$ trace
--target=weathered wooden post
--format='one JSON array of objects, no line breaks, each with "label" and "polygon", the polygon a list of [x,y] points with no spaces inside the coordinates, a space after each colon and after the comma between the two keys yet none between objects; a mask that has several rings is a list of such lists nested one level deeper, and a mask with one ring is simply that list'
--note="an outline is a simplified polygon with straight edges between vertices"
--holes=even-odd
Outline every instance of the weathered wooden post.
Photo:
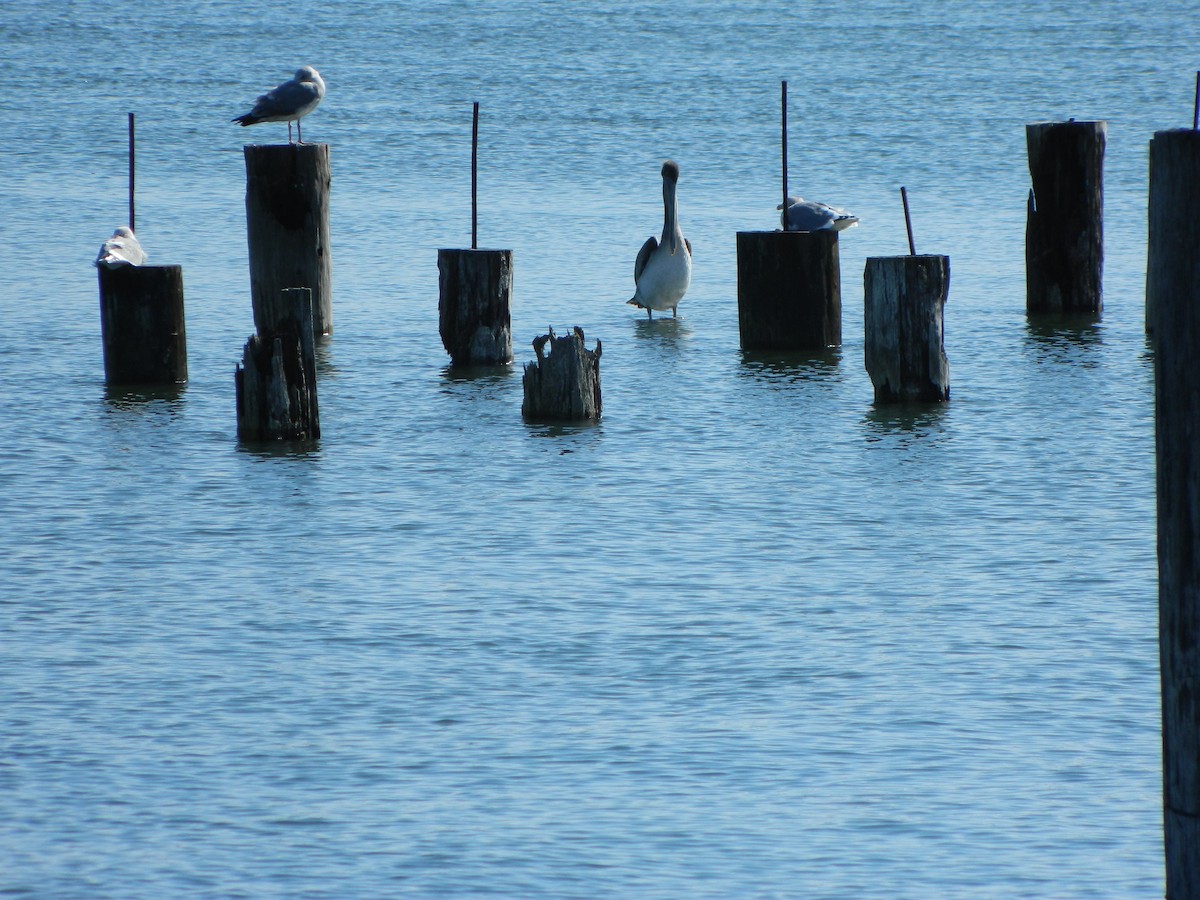
[{"label": "weathered wooden post", "polygon": [[1027,313],[1100,313],[1102,309],[1103,230],[1103,162],[1106,143],[1107,122],[1077,122],[1073,120],[1065,123],[1039,123],[1025,126],[1032,184],[1027,203]]},{"label": "weathered wooden post", "polygon": [[944,350],[943,309],[948,294],[949,257],[934,255],[916,255],[907,192],[902,186],[900,192],[903,205],[909,251],[909,256],[867,258],[863,277],[865,284],[864,335],[865,366],[872,380],[876,403],[919,401],[941,402],[949,399],[949,366]]},{"label": "weathered wooden post", "polygon": [[841,314],[840,269],[837,231],[826,230],[810,232],[737,232],[737,271],[739,328],[742,350],[784,350],[821,349],[841,344]]},{"label": "weathered wooden post", "polygon": [[505,365],[513,361],[511,334],[511,305],[513,266],[511,250],[478,250],[477,174],[479,103],[473,103],[471,181],[471,208],[472,236],[471,249],[438,249],[439,282],[439,332],[444,346],[456,366],[483,365]]},{"label": "weathered wooden post", "polygon": [[[778,232],[737,232],[737,277],[740,342],[743,350],[807,350],[820,349],[841,344],[840,269],[837,234],[834,230],[810,232],[784,231]],[[781,186],[783,218],[787,221],[788,191],[787,80],[781,82]]]},{"label": "weathered wooden post", "polygon": [[1159,569],[1159,627],[1162,700],[1164,842],[1167,898],[1200,898],[1200,551],[1200,441],[1200,315],[1200,137],[1196,130],[1157,131],[1150,144],[1147,310],[1155,348],[1158,561]]},{"label": "weathered wooden post", "polygon": [[875,257],[866,259],[864,276],[865,286],[864,339],[865,366],[873,381],[875,403],[915,401],[946,401],[949,397],[949,367],[943,344],[943,311],[948,292],[949,257],[940,255],[911,255],[896,257]]},{"label": "weathered wooden post", "polygon": [[249,338],[244,348],[243,361],[235,370],[235,382],[238,435],[242,440],[313,439],[320,437],[319,415],[317,398],[313,303],[311,290],[307,288],[284,289],[271,303],[264,301],[256,311],[258,318],[257,333]]},{"label": "weathered wooden post", "polygon": [[283,145],[245,145],[244,153],[247,176],[246,205],[251,293],[257,328],[259,304],[269,303],[285,288],[307,287],[312,293],[314,334],[321,335],[332,333],[332,289],[329,211],[331,175],[329,144],[287,144]]},{"label": "weathered wooden post", "polygon": [[[550,328],[548,334],[534,338],[533,345],[537,358],[524,366],[522,415],[533,420],[561,420],[574,421],[599,419],[602,409],[599,364],[603,348],[597,339],[595,350],[590,352],[584,347],[584,332],[576,326],[571,334],[560,338]],[[549,356],[544,352],[547,342],[550,346]]]},{"label": "weathered wooden post", "polygon": [[188,380],[182,266],[121,265],[113,267],[98,266],[102,340],[106,380],[110,384],[147,384],[182,383]]}]

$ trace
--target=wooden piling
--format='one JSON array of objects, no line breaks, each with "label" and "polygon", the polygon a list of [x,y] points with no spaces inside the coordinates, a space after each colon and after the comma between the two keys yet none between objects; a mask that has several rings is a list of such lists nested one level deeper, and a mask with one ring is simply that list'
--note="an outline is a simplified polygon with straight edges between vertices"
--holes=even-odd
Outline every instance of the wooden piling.
[{"label": "wooden piling", "polygon": [[1106,121],[1029,124],[1025,126],[1032,185],[1027,204],[1027,313],[1101,313],[1102,305],[1103,233],[1103,161],[1106,143],[1107,122]]},{"label": "wooden piling", "polygon": [[102,340],[106,381],[110,384],[164,384],[185,383],[188,379],[182,268],[177,265],[153,266],[120,265],[115,267],[98,266]]},{"label": "wooden piling", "polygon": [[246,207],[252,304],[255,310],[255,325],[259,327],[259,306],[272,303],[282,289],[304,287],[312,291],[314,335],[332,333],[332,288],[329,213],[331,175],[329,144],[287,144],[283,145],[245,145],[244,153],[247,176]]},{"label": "wooden piling", "polygon": [[[589,352],[584,345],[584,332],[576,326],[571,334],[560,338],[550,329],[548,334],[534,338],[533,345],[537,358],[524,366],[522,415],[534,420],[582,421],[599,419],[602,410],[599,364],[602,351],[601,341],[597,340],[595,350]],[[544,353],[547,342],[550,346],[550,354]]]},{"label": "wooden piling", "polygon": [[1200,132],[1189,130],[1157,131],[1150,144],[1150,182],[1147,284],[1147,304],[1155,348],[1158,566],[1160,665],[1162,697],[1164,844],[1166,868],[1166,898],[1200,898],[1200,553],[1196,553],[1200,526],[1200,379],[1200,266],[1200,218]]},{"label": "wooden piling", "polygon": [[943,310],[948,293],[949,257],[940,255],[911,255],[907,256],[867,258],[865,268],[864,352],[866,369],[873,380],[875,403],[919,401],[941,402],[949,399],[949,365],[944,351]]},{"label": "wooden piling", "polygon": [[820,349],[841,344],[840,268],[837,233],[831,230],[811,232],[737,232],[737,267],[739,326],[742,350],[789,350]]},{"label": "wooden piling", "polygon": [[313,303],[311,290],[307,288],[284,289],[272,303],[264,303],[260,311],[263,321],[245,345],[242,364],[235,369],[235,383],[238,435],[242,440],[311,439],[320,438],[319,412],[317,398]]},{"label": "wooden piling", "polygon": [[513,268],[512,250],[482,250],[438,249],[439,282],[439,333],[454,365],[504,365],[513,361],[511,333],[511,304]]}]

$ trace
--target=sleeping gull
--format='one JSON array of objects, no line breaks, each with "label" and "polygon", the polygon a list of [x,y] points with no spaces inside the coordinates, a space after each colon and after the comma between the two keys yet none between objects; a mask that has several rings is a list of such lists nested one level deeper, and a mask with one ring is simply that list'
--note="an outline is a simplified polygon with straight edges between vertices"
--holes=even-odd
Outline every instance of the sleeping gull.
[{"label": "sleeping gull", "polygon": [[124,265],[138,266],[145,263],[147,256],[133,232],[127,225],[116,228],[113,234],[101,247],[95,262],[95,266],[104,266],[108,268],[117,268]]},{"label": "sleeping gull", "polygon": [[683,235],[678,222],[676,195],[679,167],[674,161],[668,160],[662,166],[664,213],[664,223],[661,241],[657,241],[653,236],[647,239],[638,254],[635,263],[634,276],[636,288],[635,295],[628,303],[647,310],[648,318],[652,319],[652,311],[671,309],[674,317],[677,305],[688,288],[690,281],[692,254],[690,243]]},{"label": "sleeping gull", "polygon": [[[787,211],[780,217],[785,230],[807,232],[823,230],[840,231],[855,225],[860,221],[857,217],[843,210],[815,201],[806,201],[799,197],[787,196]],[[784,209],[781,203],[776,209]]]},{"label": "sleeping gull", "polygon": [[289,132],[289,143],[292,143],[291,132],[291,122],[296,121],[298,141],[303,144],[300,119],[315,109],[324,97],[326,90],[325,83],[315,68],[308,66],[303,66],[297,70],[293,79],[283,83],[257,99],[251,111],[230,121],[241,123],[243,127],[262,122],[287,121]]}]

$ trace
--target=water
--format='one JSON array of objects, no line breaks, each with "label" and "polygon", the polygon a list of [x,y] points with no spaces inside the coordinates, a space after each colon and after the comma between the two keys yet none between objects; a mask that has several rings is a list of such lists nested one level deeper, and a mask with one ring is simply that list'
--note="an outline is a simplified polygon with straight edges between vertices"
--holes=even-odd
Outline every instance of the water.
[{"label": "water", "polygon": [[[1190,122],[1198,22],[1184,2],[741,4],[561,3],[153,4],[132,9],[12,0],[1,6],[6,264],[0,276],[0,515],[0,891],[28,897],[795,897],[1162,896],[1151,372],[1142,326],[1147,143],[1154,130]],[[227,121],[303,62],[320,68],[330,93],[304,132],[333,146],[334,335],[319,356],[322,438],[316,446],[267,450],[237,444],[231,372],[251,331],[240,142],[280,140],[283,124],[241,131]],[[514,249],[517,362],[548,324],[603,340],[604,419],[595,426],[549,427],[522,423],[520,371],[452,374],[437,336],[437,247],[469,246],[470,103],[481,102],[480,244]],[[864,223],[841,239],[845,344],[821,358],[755,356],[738,350],[734,232],[775,227],[779,79],[789,80],[793,191],[850,208]],[[1025,321],[1023,256],[1027,121],[1107,119],[1105,315],[1098,323]],[[125,112],[139,114],[139,233],[154,262],[184,265],[191,383],[157,396],[104,388],[93,255],[125,213]],[[918,250],[952,258],[946,337],[953,400],[942,408],[875,409],[862,360],[863,260],[906,250],[899,185],[910,191]],[[676,320],[646,321],[627,305],[635,251],[661,224],[658,169],[668,155],[681,162],[681,222],[696,251],[693,284]]]}]

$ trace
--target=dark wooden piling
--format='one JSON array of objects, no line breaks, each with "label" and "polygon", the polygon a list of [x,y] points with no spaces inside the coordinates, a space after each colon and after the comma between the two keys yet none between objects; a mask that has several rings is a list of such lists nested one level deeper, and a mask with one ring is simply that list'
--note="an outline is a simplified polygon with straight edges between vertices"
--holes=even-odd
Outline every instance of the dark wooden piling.
[{"label": "dark wooden piling", "polygon": [[263,321],[245,345],[242,364],[235,369],[235,382],[238,436],[243,440],[314,439],[320,436],[319,414],[317,397],[313,302],[309,288],[285,289],[270,303],[264,302],[259,310]]},{"label": "dark wooden piling", "polygon": [[[533,344],[537,358],[524,366],[522,415],[535,420],[583,421],[599,419],[602,407],[599,365],[602,352],[601,342],[597,339],[595,351],[588,351],[584,345],[584,332],[576,326],[571,334],[560,338],[552,331],[534,339]],[[545,350],[548,343],[551,349],[547,356]]]},{"label": "dark wooden piling", "polygon": [[511,304],[513,267],[512,250],[482,250],[438,249],[439,282],[439,333],[454,365],[503,365],[513,361],[511,333]]},{"label": "dark wooden piling", "polygon": [[1101,313],[1102,305],[1103,233],[1103,162],[1106,144],[1107,122],[1064,122],[1026,125],[1027,144],[1032,185],[1027,204],[1027,314],[1054,313]]},{"label": "dark wooden piling", "polygon": [[739,326],[742,350],[791,350],[820,349],[841,344],[840,268],[837,233],[833,231],[799,232],[737,232],[737,271]]},{"label": "dark wooden piling", "polygon": [[910,255],[906,256],[867,258],[865,268],[864,350],[866,368],[873,382],[875,403],[949,400],[949,365],[944,351],[943,310],[948,293],[949,257],[939,255]]},{"label": "dark wooden piling", "polygon": [[1189,130],[1158,131],[1150,144],[1150,175],[1147,300],[1155,350],[1160,669],[1162,692],[1164,842],[1167,898],[1200,898],[1200,553],[1196,552],[1200,529],[1200,375],[1200,265],[1200,218],[1200,132]]},{"label": "dark wooden piling", "polygon": [[102,340],[106,381],[110,384],[164,384],[185,383],[188,377],[182,266],[121,265],[116,267],[98,266]]},{"label": "dark wooden piling", "polygon": [[246,205],[251,292],[256,328],[259,324],[259,305],[271,303],[285,288],[308,287],[312,293],[314,334],[321,335],[332,333],[332,289],[329,211],[331,175],[329,144],[287,144],[283,145],[245,145],[244,153],[247,176]]}]

